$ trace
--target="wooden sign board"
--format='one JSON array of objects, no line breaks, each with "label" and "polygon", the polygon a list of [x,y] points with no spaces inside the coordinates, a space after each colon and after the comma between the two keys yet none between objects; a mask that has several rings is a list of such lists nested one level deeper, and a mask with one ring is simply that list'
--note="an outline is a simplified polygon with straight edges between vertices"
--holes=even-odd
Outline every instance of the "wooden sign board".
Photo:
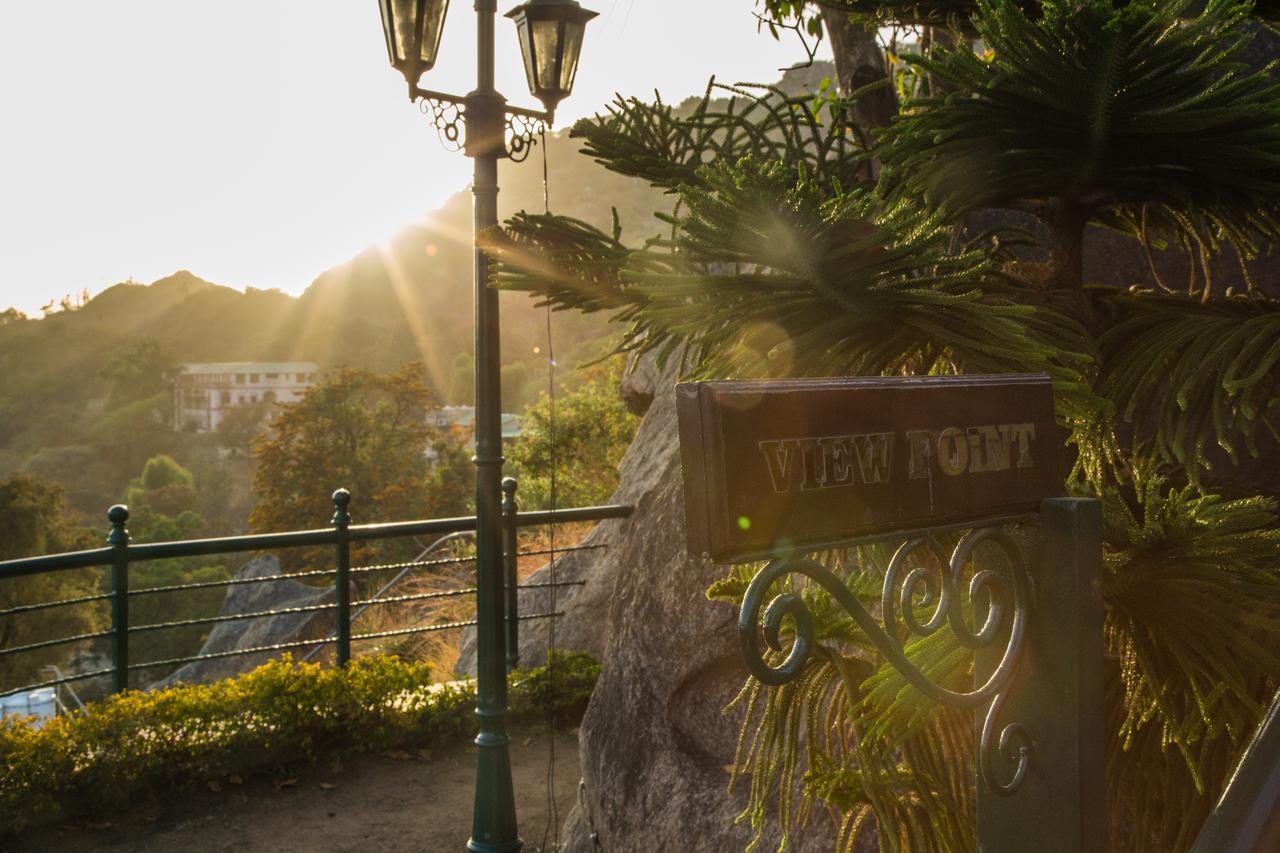
[{"label": "wooden sign board", "polygon": [[723,562],[742,562],[797,548],[815,548],[863,535],[974,520],[1035,510],[1042,499],[1062,493],[1062,435],[1055,422],[1052,389],[1047,375],[1025,375],[693,382],[676,386],[689,551]]}]

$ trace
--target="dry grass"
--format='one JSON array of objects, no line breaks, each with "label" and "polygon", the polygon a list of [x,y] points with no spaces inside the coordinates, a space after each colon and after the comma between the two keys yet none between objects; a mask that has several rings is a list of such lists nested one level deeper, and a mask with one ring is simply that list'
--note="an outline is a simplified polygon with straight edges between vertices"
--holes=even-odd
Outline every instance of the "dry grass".
[{"label": "dry grass", "polygon": [[[353,625],[352,634],[358,634],[397,630],[415,626],[438,625],[475,620],[474,595],[468,594],[455,596],[371,606]],[[443,630],[353,643],[353,655],[378,654],[395,654],[405,659],[432,663],[434,680],[450,681],[458,659],[462,628],[452,628]],[[455,563],[431,566],[412,572],[386,593],[387,597],[445,592],[475,587],[475,562],[469,558]],[[548,528],[534,528],[521,531],[519,541],[520,552],[557,550],[578,545],[592,529],[592,522],[557,525],[554,531]],[[549,558],[546,553],[519,557],[517,572],[521,581],[546,564]]]},{"label": "dry grass", "polygon": [[[586,537],[595,526],[595,522],[579,522],[556,525],[553,529],[549,527],[532,528],[521,531],[519,538],[519,549],[522,554],[533,551],[548,551],[553,545],[557,550],[576,546]],[[521,556],[518,561],[517,574],[522,581],[535,571],[548,563],[549,555],[540,554],[529,556]]]}]

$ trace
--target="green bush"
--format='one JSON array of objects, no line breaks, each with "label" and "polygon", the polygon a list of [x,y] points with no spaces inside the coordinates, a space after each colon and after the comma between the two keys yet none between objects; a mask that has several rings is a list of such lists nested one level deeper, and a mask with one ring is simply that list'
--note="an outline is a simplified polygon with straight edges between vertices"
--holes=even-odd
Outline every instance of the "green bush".
[{"label": "green bush", "polygon": [[[435,746],[457,741],[474,731],[474,683],[431,685],[429,665],[379,656],[356,659],[347,668],[324,668],[317,664],[295,663],[287,656],[241,676],[205,685],[182,685],[154,692],[128,691],[90,705],[85,712],[56,718],[38,730],[19,718],[0,719],[0,835],[16,832],[29,825],[84,813],[99,815],[169,790],[188,788],[203,781],[298,760],[314,760],[339,754],[377,751],[400,745]],[[559,653],[551,666],[512,674],[510,696],[513,719],[551,717],[561,724],[582,714],[600,667],[585,654]]]}]

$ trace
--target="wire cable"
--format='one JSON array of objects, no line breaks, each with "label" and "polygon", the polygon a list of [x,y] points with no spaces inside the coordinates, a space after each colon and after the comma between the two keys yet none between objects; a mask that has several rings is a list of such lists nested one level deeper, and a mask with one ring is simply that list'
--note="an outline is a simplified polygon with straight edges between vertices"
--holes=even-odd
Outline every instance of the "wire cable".
[{"label": "wire cable", "polygon": [[[556,695],[555,682],[556,621],[553,617],[548,623],[547,660],[548,698],[546,715],[548,751],[546,777],[547,821],[540,846],[543,853],[560,850],[558,803],[555,792],[555,769],[556,765],[554,709],[551,700]],[[557,506],[557,472],[558,464],[556,420],[555,360],[551,306],[546,307],[547,382],[549,410],[548,424],[550,456],[549,489],[549,507],[553,512]],[[548,571],[550,602],[550,612],[557,612],[557,560],[555,538],[556,526],[553,522],[548,528],[549,544],[549,558]],[[549,214],[548,155],[545,124],[541,132],[544,212]],[[552,846],[547,848],[548,835]]]}]

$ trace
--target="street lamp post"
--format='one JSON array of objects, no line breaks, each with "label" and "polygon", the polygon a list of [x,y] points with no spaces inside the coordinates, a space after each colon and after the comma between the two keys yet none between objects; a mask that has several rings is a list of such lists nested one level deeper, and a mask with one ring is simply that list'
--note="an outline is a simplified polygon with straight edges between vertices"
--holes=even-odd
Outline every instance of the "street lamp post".
[{"label": "street lamp post", "polygon": [[[545,112],[509,107],[494,85],[496,0],[474,0],[477,19],[477,87],[463,97],[422,89],[417,82],[435,63],[449,0],[379,0],[391,64],[406,77],[410,98],[432,114],[442,142],[462,149],[474,162],[474,235],[497,225],[497,163],[503,157],[524,159],[539,132],[551,123],[555,106],[572,91],[586,22],[596,16],[573,0],[529,0],[507,14],[516,22],[530,92],[544,104]],[[502,476],[499,312],[498,293],[488,285],[488,257],[477,245],[474,260],[475,318],[475,422],[477,589],[477,768],[472,834],[466,849],[480,853],[506,853],[520,850],[506,724],[508,703],[504,641],[504,588],[500,481]]]}]

